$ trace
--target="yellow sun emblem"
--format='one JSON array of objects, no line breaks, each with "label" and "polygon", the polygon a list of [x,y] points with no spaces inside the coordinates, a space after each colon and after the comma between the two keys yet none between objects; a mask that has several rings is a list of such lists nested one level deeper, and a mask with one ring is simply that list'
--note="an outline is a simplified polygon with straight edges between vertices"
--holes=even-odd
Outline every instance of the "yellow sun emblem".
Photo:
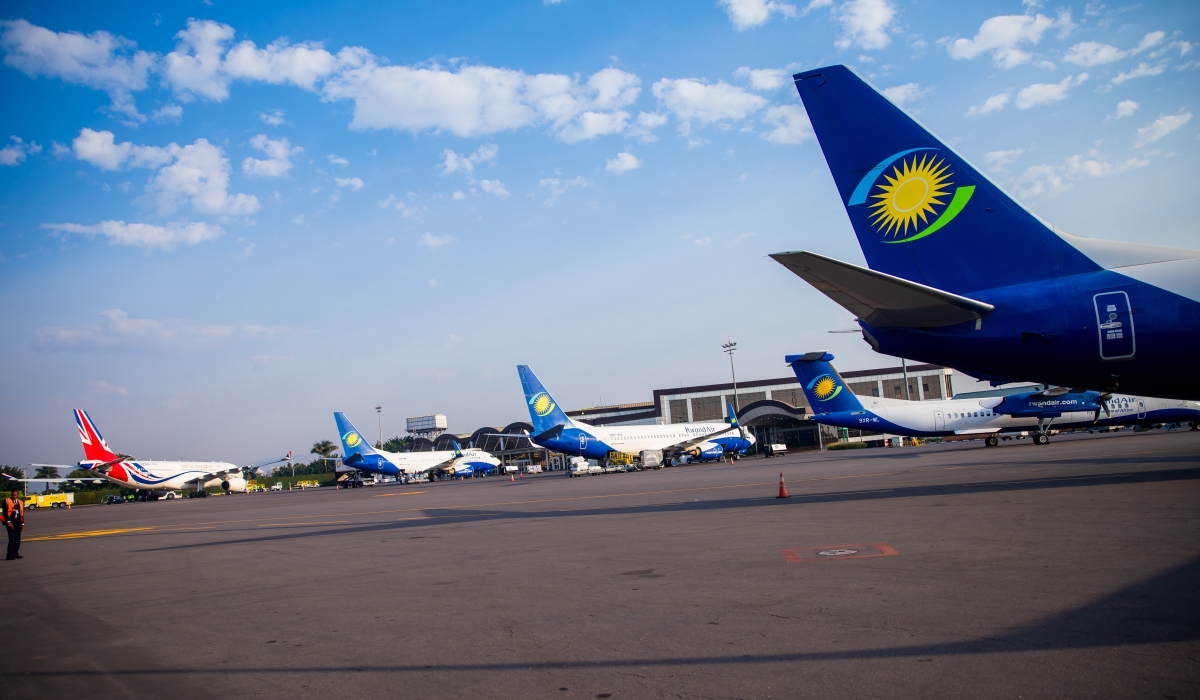
[{"label": "yellow sun emblem", "polygon": [[346,435],[345,440],[347,446],[353,448],[361,442],[361,439],[358,434],[354,432],[351,432]]},{"label": "yellow sun emblem", "polygon": [[937,159],[925,153],[918,162],[915,154],[910,162],[902,160],[899,166],[894,167],[891,175],[884,174],[888,184],[879,184],[883,192],[872,197],[878,201],[870,205],[874,210],[870,215],[879,229],[887,234],[908,236],[910,225],[914,234],[918,226],[918,216],[921,223],[928,223],[927,215],[936,214],[932,205],[943,205],[943,201],[939,198],[949,193],[946,187],[952,184],[946,180],[951,177],[944,159]]},{"label": "yellow sun emblem", "polygon": [[534,412],[539,416],[545,416],[553,410],[554,405],[547,393],[541,393],[534,399],[533,406]]},{"label": "yellow sun emblem", "polygon": [[835,392],[837,385],[832,377],[826,376],[819,379],[814,386],[813,391],[818,398],[823,400],[828,398]]}]

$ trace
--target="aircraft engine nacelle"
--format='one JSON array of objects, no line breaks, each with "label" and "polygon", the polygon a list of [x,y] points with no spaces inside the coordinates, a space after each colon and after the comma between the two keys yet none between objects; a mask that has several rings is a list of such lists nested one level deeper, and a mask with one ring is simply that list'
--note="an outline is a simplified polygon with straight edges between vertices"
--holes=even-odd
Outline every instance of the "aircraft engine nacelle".
[{"label": "aircraft engine nacelle", "polygon": [[724,449],[722,445],[712,442],[704,442],[693,446],[684,452],[696,459],[705,460],[721,459],[724,455]]},{"label": "aircraft engine nacelle", "polygon": [[243,478],[239,476],[230,476],[221,482],[221,486],[224,491],[229,492],[245,493],[247,490],[247,481]]}]

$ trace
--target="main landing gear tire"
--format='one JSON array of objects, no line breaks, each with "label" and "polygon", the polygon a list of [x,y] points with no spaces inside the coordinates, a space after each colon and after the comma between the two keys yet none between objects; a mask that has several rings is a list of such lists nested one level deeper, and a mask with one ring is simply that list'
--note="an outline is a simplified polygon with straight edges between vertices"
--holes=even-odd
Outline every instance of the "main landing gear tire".
[{"label": "main landing gear tire", "polygon": [[990,447],[994,447],[998,446],[999,442],[999,437],[992,435],[994,436],[988,436],[985,440],[986,446]]},{"label": "main landing gear tire", "polygon": [[1040,433],[1032,435],[1033,443],[1036,445],[1044,445],[1048,443],[1049,439],[1047,435]]}]

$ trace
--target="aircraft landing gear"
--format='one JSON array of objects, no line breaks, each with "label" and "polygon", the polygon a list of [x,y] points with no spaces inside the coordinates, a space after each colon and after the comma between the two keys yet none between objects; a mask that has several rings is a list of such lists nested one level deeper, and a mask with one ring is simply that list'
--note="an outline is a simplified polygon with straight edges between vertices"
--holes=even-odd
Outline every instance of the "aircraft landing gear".
[{"label": "aircraft landing gear", "polygon": [[1044,433],[1036,433],[1032,436],[1033,444],[1038,445],[1046,445],[1049,441],[1049,437]]},{"label": "aircraft landing gear", "polygon": [[985,442],[986,446],[990,447],[994,447],[998,446],[999,438],[994,435],[986,437]]}]

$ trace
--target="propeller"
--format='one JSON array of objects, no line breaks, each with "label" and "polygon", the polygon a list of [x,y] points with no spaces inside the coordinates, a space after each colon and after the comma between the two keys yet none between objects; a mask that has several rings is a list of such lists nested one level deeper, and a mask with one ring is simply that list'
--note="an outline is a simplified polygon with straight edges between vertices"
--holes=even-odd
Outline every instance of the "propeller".
[{"label": "propeller", "polygon": [[1098,403],[1099,405],[1096,410],[1093,422],[1098,422],[1100,411],[1103,410],[1107,417],[1111,418],[1111,412],[1108,405],[1108,401],[1112,398],[1112,394],[1108,392],[1105,392],[1098,397]]}]

